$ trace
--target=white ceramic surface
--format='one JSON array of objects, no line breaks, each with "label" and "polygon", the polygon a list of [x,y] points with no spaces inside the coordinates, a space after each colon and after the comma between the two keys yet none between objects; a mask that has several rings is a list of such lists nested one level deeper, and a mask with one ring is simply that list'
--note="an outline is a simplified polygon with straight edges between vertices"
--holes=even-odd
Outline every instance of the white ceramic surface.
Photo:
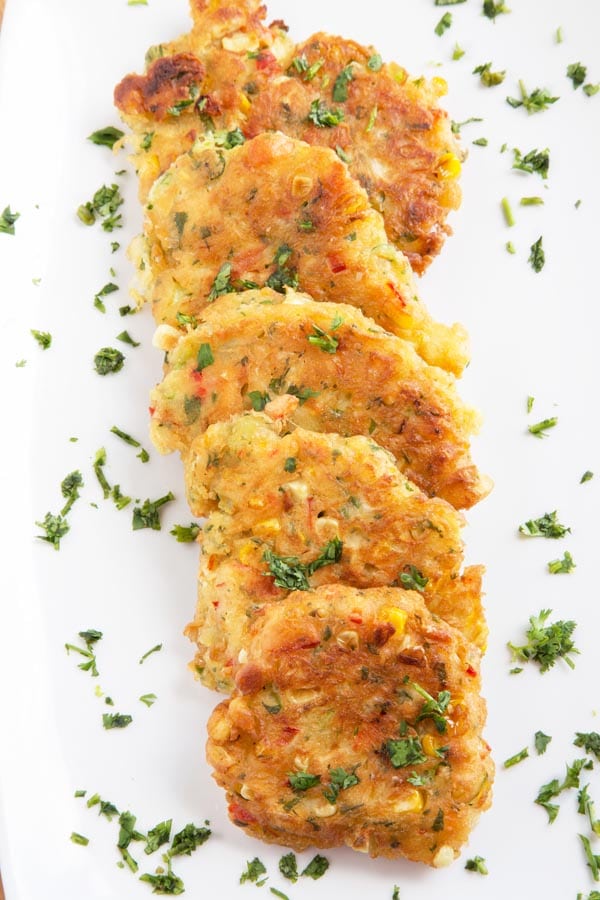
[{"label": "white ceramic surface", "polygon": [[[189,897],[240,897],[256,888],[237,883],[247,861],[258,854],[269,869],[268,883],[292,898],[390,898],[396,883],[402,899],[499,900],[530,897],[563,900],[594,889],[576,833],[590,833],[585,819],[577,814],[575,791],[562,795],[560,816],[551,827],[533,801],[539,786],[564,772],[564,765],[581,754],[572,744],[574,732],[597,730],[599,625],[597,577],[600,462],[597,408],[599,308],[597,276],[600,136],[600,94],[588,98],[565,77],[568,63],[587,63],[591,83],[600,80],[600,4],[595,0],[513,0],[511,13],[489,22],[477,0],[440,8],[430,0],[271,1],[270,16],[286,19],[299,39],[320,28],[376,44],[385,59],[395,58],[415,74],[442,75],[450,83],[446,105],[453,119],[484,118],[462,130],[470,155],[463,174],[464,205],[451,219],[455,233],[420,284],[423,297],[438,318],[463,321],[471,333],[473,356],[460,387],[464,397],[482,408],[486,424],[474,447],[476,460],[497,482],[493,495],[468,515],[467,560],[485,563],[490,642],[484,668],[484,690],[490,706],[487,734],[499,766],[493,808],[483,816],[461,860],[444,872],[340,851],[327,853],[332,867],[319,882],[285,883],[276,870],[282,850],[253,842],[227,821],[222,793],[214,786],[203,757],[205,722],[217,698],[198,686],[186,669],[192,648],[180,634],[193,609],[197,550],[170,537],[172,523],[189,521],[178,459],[153,457],[145,467],[109,430],[114,423],[147,445],[147,394],[160,375],[160,355],[151,348],[152,322],[148,311],[122,320],[116,308],[126,303],[131,271],[123,249],[140,225],[134,175],[114,176],[127,162],[86,141],[88,133],[118,119],[112,107],[112,87],[125,72],[141,69],[145,47],[187,29],[186,0],[149,0],[148,5],[130,6],[124,0],[22,0],[9,3],[0,43],[0,204],[21,212],[14,237],[0,234],[0,300],[2,412],[0,624],[0,860],[8,900],[118,900],[148,896],[151,888],[117,866],[116,828],[72,795],[83,788],[135,813],[142,829],[173,816],[175,829],[208,818],[215,834],[205,846],[174,864]],[[544,608],[578,622],[576,669],[560,664],[543,676],[532,666],[513,676],[506,641],[520,639],[530,615]],[[131,515],[103,501],[90,465],[100,446],[108,451],[107,477],[137,498],[157,497],[172,489],[178,500],[164,509],[162,532],[131,531]],[[111,235],[80,225],[74,212],[102,183],[124,184],[126,228]],[[59,553],[36,539],[34,521],[61,507],[60,479],[79,467],[86,482]],[[142,346],[127,348],[123,372],[101,380],[92,369],[93,354],[126,327]],[[519,523],[555,509],[573,532],[562,541],[526,540],[516,535]],[[104,631],[97,653],[100,677],[92,680],[63,649],[86,627]],[[520,78],[561,97],[550,109],[534,116],[505,103]],[[552,150],[549,180],[512,171],[512,148]],[[96,680],[135,721],[125,731],[103,731],[100,714],[109,709],[93,694]],[[487,90],[471,70],[488,61],[507,72],[505,83]],[[549,575],[545,565],[568,549],[578,566],[571,575]],[[528,423],[557,414],[558,426],[542,441],[527,433]],[[530,245],[542,234],[546,267],[536,275],[527,262]],[[106,298],[106,316],[93,309],[94,293],[112,279],[121,291]],[[464,871],[464,860],[477,854],[487,858],[488,877]],[[540,728],[554,738],[543,758],[533,752],[533,733]],[[29,328],[51,331],[54,344],[44,353],[33,340]],[[499,207],[502,196],[510,199],[518,224],[507,229]],[[526,745],[531,758],[507,771],[500,763]],[[452,12],[453,26],[440,38],[433,29],[443,13]],[[142,873],[158,864],[133,846]],[[520,207],[520,196],[542,195],[544,206]],[[600,779],[596,770],[585,774],[600,804]],[[161,641],[164,649],[139,666],[140,655]],[[70,843],[72,830],[90,837],[87,848]],[[151,709],[136,698],[151,691],[159,697]],[[455,41],[467,52],[459,62],[450,60]],[[587,469],[597,471],[593,481],[578,483]],[[488,147],[470,145],[484,135]],[[536,397],[528,417],[526,396]],[[123,247],[111,256],[113,238]],[[559,25],[565,40],[554,42]]]}]

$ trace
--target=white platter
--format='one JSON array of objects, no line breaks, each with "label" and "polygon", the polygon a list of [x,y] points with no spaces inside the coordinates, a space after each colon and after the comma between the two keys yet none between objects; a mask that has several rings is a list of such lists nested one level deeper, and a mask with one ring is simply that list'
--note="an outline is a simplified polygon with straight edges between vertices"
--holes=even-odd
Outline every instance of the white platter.
[{"label": "white platter", "polygon": [[[145,466],[108,431],[113,424],[135,435],[147,446],[147,394],[161,370],[148,310],[126,320],[118,316],[132,274],[123,249],[141,224],[134,175],[114,176],[127,162],[86,141],[87,134],[118,119],[112,107],[112,87],[127,71],[140,70],[146,47],[188,29],[186,0],[148,0],[148,5],[128,6],[126,0],[10,0],[0,40],[0,205],[21,212],[14,237],[0,233],[0,319],[4,349],[0,363],[3,392],[0,670],[2,693],[0,736],[0,865],[8,900],[120,900],[148,896],[151,888],[117,865],[116,828],[73,794],[83,788],[135,813],[142,830],[172,816],[176,828],[210,819],[213,835],[207,844],[174,865],[190,897],[236,898],[255,889],[238,883],[247,860],[259,855],[271,875],[262,896],[273,886],[293,899],[388,897],[399,884],[401,899],[500,900],[510,896],[563,900],[596,890],[576,833],[589,834],[588,822],[576,812],[576,791],[565,792],[554,825],[533,801],[538,789],[581,753],[572,743],[575,732],[597,730],[599,603],[597,583],[600,438],[597,409],[600,309],[597,272],[600,196],[600,94],[588,98],[565,77],[568,63],[587,63],[590,82],[600,81],[600,4],[586,0],[515,0],[512,11],[493,22],[481,15],[481,0],[440,8],[430,0],[271,1],[270,17],[285,18],[298,40],[321,29],[375,44],[386,59],[396,59],[413,72],[446,77],[450,89],[445,104],[453,119],[484,118],[462,130],[470,155],[463,172],[463,208],[450,219],[455,233],[421,283],[422,296],[437,318],[462,321],[471,332],[473,356],[460,390],[486,417],[473,454],[497,484],[492,496],[468,515],[467,557],[487,565],[486,592],[491,637],[483,674],[489,708],[487,735],[499,767],[493,807],[480,821],[461,860],[444,872],[337,851],[327,853],[332,867],[319,882],[286,883],[276,870],[282,850],[253,842],[227,821],[223,796],[213,783],[202,753],[206,720],[217,698],[196,684],[186,668],[192,648],[180,634],[193,609],[197,551],[168,535],[174,522],[189,522],[178,459],[153,457]],[[505,643],[522,637],[529,616],[544,608],[578,623],[576,670],[561,663],[542,677],[534,665],[515,677]],[[96,450],[105,446],[108,478],[141,500],[174,490],[178,501],[164,509],[162,532],[132,532],[130,514],[103,501],[91,467]],[[74,212],[104,182],[125,185],[124,229],[111,235],[81,226]],[[86,483],[59,552],[35,539],[35,521],[61,507],[60,482],[73,469],[81,469]],[[125,327],[142,345],[126,351],[124,371],[103,380],[92,371],[92,358]],[[561,541],[525,540],[516,534],[519,523],[555,509],[573,533]],[[91,679],[63,649],[88,627],[104,631],[98,650],[99,679]],[[549,110],[532,116],[505,103],[521,79],[561,97]],[[549,180],[512,171],[512,148],[552,150]],[[135,721],[121,732],[102,729],[103,700],[94,695],[95,680]],[[504,85],[483,88],[471,70],[488,61],[507,72]],[[570,550],[578,568],[570,575],[549,576],[545,564]],[[102,316],[93,306],[93,295],[109,280],[121,285]],[[542,234],[547,264],[537,275],[527,263],[530,245]],[[527,433],[527,425],[556,414],[559,423],[543,441]],[[554,737],[545,756],[536,756],[532,742],[538,728]],[[484,877],[464,870],[465,859],[485,856],[490,874]],[[29,334],[31,327],[53,333],[53,347],[43,352]],[[499,208],[502,196],[510,199],[518,224],[508,229]],[[531,758],[506,771],[500,763],[527,745]],[[584,779],[600,805],[599,763]],[[454,22],[441,38],[433,28],[447,10]],[[137,846],[140,872],[155,870],[157,857],[145,858]],[[520,196],[543,195],[544,206],[520,207]],[[139,666],[140,655],[161,641],[164,648]],[[90,838],[87,848],[69,841],[73,830]],[[151,709],[137,699],[150,691],[159,697]],[[455,41],[467,52],[460,61],[451,61]],[[585,470],[596,471],[596,479],[579,484]],[[488,147],[470,145],[484,135]],[[536,397],[528,417],[526,396]],[[112,256],[110,239],[123,246]]]}]

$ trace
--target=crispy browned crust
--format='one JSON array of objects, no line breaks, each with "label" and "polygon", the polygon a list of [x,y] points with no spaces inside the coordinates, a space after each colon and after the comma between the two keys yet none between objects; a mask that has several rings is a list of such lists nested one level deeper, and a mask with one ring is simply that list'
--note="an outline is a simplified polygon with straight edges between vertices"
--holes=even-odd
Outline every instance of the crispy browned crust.
[{"label": "crispy browned crust", "polygon": [[[297,849],[346,845],[374,856],[404,857],[436,866],[449,864],[459,853],[481,811],[489,807],[494,769],[482,732],[487,712],[480,696],[479,652],[447,624],[433,619],[417,594],[392,588],[361,591],[337,583],[308,592],[298,592],[269,607],[253,627],[246,659],[237,672],[238,695],[218,706],[210,719],[207,757],[217,781],[227,792],[231,820],[249,835]],[[447,710],[436,722],[426,714],[424,691],[436,701],[450,694]],[[393,751],[409,738],[418,759],[399,766]],[[299,772],[319,776],[319,783],[295,792],[289,779]],[[337,792],[331,786],[340,770],[355,777]]]},{"label": "crispy browned crust", "polygon": [[[274,130],[337,150],[347,160],[352,174],[366,190],[374,207],[382,212],[389,240],[406,253],[415,271],[422,272],[438,252],[450,230],[445,221],[449,211],[460,206],[458,178],[462,153],[448,116],[437,103],[446,88],[442,79],[411,78],[398,64],[373,65],[375,49],[341,38],[318,33],[296,48],[287,37],[285,25],[279,21],[264,27],[265,8],[255,3],[192,3],[193,27],[190,33],[151,52],[164,56],[195,55],[206,73],[201,85],[194,82],[194,102],[181,109],[183,86],[174,81],[168,65],[153,62],[145,76],[127,76],[115,91],[115,103],[134,134],[135,162],[140,178],[141,196],[145,198],[154,179],[208,130],[231,130],[239,126],[247,137]],[[310,121],[311,104],[316,101],[343,114],[343,120],[338,126],[320,126]],[[352,67],[346,101],[333,101],[333,88],[341,70]],[[140,95],[158,93],[162,100],[155,115],[150,104],[140,103]],[[152,144],[142,138],[153,132]]]},{"label": "crispy browned crust", "polygon": [[331,540],[342,541],[340,559],[316,570],[310,577],[310,586],[340,582],[364,588],[402,583],[404,577],[415,570],[425,577],[424,597],[429,609],[484,647],[487,633],[481,602],[481,569],[477,567],[462,573],[461,515],[443,500],[428,498],[398,471],[391,456],[369,439],[308,432],[301,428],[280,436],[285,423],[272,421],[264,414],[252,412],[212,426],[193,443],[185,464],[189,503],[195,515],[209,515],[201,536],[202,549],[196,614],[187,634],[200,647],[196,662],[201,679],[210,686],[228,690],[236,663],[247,642],[247,630],[268,606],[284,597],[290,589],[277,585],[264,554],[311,563]]},{"label": "crispy browned crust", "polygon": [[[452,375],[423,362],[410,343],[382,331],[352,306],[315,302],[307,296],[290,291],[286,298],[268,289],[220,297],[202,313],[202,322],[168,350],[173,334],[165,335],[166,376],[151,394],[152,438],[161,453],[179,449],[184,456],[193,439],[211,424],[280,397],[304,390],[304,401],[289,410],[292,423],[317,431],[370,435],[393,454],[400,469],[429,496],[440,496],[459,508],[469,508],[488,492],[490,483],[479,474],[470,457],[469,440],[479,421],[475,412],[460,402]],[[199,369],[198,356],[202,347],[209,348],[213,362]]]},{"label": "crispy browned crust", "polygon": [[359,308],[386,329],[412,342],[426,361],[459,374],[467,361],[465,330],[456,325],[450,327],[433,321],[419,300],[407,259],[388,243],[381,217],[369,204],[367,195],[332,150],[303,143],[279,133],[261,135],[227,152],[204,142],[179,158],[151,190],[144,226],[145,242],[141,264],[148,281],[147,290],[157,322],[178,325],[177,313],[197,317],[214,297],[216,280],[224,265],[229,268],[229,289],[269,285],[283,292],[288,285],[297,286],[317,300],[348,303]]},{"label": "crispy browned crust", "polygon": [[149,116],[159,122],[166,119],[181,101],[194,101],[194,92],[197,100],[189,105],[194,107],[193,112],[197,114],[197,107],[200,101],[200,91],[206,72],[205,67],[194,55],[182,53],[155,60],[150,66],[145,76],[129,75],[115,88],[115,102],[122,108],[126,108],[132,114]]}]

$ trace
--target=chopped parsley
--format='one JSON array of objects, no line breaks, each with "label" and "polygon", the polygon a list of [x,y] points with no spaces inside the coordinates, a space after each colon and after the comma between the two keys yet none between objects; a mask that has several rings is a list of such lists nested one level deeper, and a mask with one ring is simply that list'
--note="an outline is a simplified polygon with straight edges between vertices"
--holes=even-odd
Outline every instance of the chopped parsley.
[{"label": "chopped parsley", "polygon": [[588,867],[590,868],[594,881],[600,880],[600,855],[593,854],[590,841],[586,836],[579,834],[584,850]]},{"label": "chopped parsley", "polygon": [[350,63],[342,69],[335,80],[332,92],[332,98],[334,102],[346,102],[348,98],[348,85],[353,80],[352,67],[352,63]]},{"label": "chopped parsley", "polygon": [[298,875],[297,860],[295,855],[293,852],[289,852],[280,858],[278,867],[281,875],[294,883],[298,880]]},{"label": "chopped parsley", "polygon": [[119,372],[123,367],[125,360],[124,355],[117,349],[109,347],[99,349],[94,358],[94,366],[97,373],[103,376]]},{"label": "chopped parsley", "polygon": [[541,151],[534,149],[523,155],[518,148],[513,148],[514,161],[512,168],[529,173],[537,173],[545,180],[548,175],[550,163],[550,152],[548,148]]},{"label": "chopped parsley", "polygon": [[227,149],[231,149],[237,146],[244,144],[246,139],[239,127],[237,127],[230,131],[219,131],[214,134],[215,145]]},{"label": "chopped parsley", "polygon": [[276,267],[275,271],[268,277],[265,283],[266,286],[280,293],[284,293],[286,287],[288,286],[295,290],[299,285],[296,269],[289,266],[289,264],[293,251],[291,247],[287,244],[283,244],[278,247],[274,257],[273,262]]},{"label": "chopped parsley", "polygon": [[488,871],[485,859],[480,856],[475,856],[475,857],[466,861],[465,868],[466,870],[476,872],[482,875],[487,875]]},{"label": "chopped parsley", "polygon": [[303,80],[306,82],[312,81],[324,64],[324,59],[318,60],[311,65],[309,65],[308,61],[303,53],[302,56],[293,58],[290,68],[303,76]]},{"label": "chopped parsley", "polygon": [[257,856],[252,860],[247,862],[247,867],[240,877],[240,885],[248,881],[260,885],[264,884],[264,881],[259,881],[262,875],[266,875],[267,869],[259,858]]},{"label": "chopped parsley", "polygon": [[488,146],[488,139],[484,137],[482,137],[472,141],[472,144],[478,146]]},{"label": "chopped parsley", "polygon": [[111,187],[104,185],[95,192],[93,199],[79,206],[77,213],[80,220],[86,225],[93,225],[97,217],[101,218],[103,231],[111,232],[116,228],[122,227],[122,215],[116,212],[124,202],[118,185],[112,183]]},{"label": "chopped parsley", "polygon": [[174,536],[178,542],[185,543],[190,543],[195,541],[201,529],[197,523],[192,523],[188,526],[179,525],[175,524],[169,533]]},{"label": "chopped parsley", "polygon": [[533,206],[544,205],[544,199],[539,196],[529,196],[527,197],[522,197],[520,200],[520,206]]},{"label": "chopped parsley", "polygon": [[35,339],[44,351],[51,346],[52,341],[52,337],[50,333],[46,332],[39,331],[35,329],[31,329],[30,332]]},{"label": "chopped parsley", "polygon": [[254,391],[249,391],[247,395],[251,403],[253,410],[258,412],[262,411],[270,400],[270,395],[266,392],[261,392],[256,390]]},{"label": "chopped parsley", "polygon": [[318,785],[321,781],[321,776],[305,772],[297,772],[295,773],[288,773],[288,781],[294,792],[304,792]]},{"label": "chopped parsley", "polygon": [[154,501],[146,499],[141,507],[135,507],[133,511],[132,526],[133,530],[139,530],[147,528],[154,530],[161,530],[161,525],[159,515],[159,511],[161,507],[175,499],[173,493],[169,491],[166,495]]},{"label": "chopped parsley", "polygon": [[210,828],[197,826],[190,822],[179,832],[174,835],[171,846],[168,851],[168,858],[180,855],[191,855],[191,853],[206,842],[212,833]]},{"label": "chopped parsley", "polygon": [[330,804],[335,804],[340,792],[349,789],[357,784],[361,781],[355,773],[355,768],[349,772],[340,767],[329,770],[330,785],[323,791],[323,794]]},{"label": "chopped parsley", "polygon": [[234,292],[234,287],[231,281],[231,274],[232,268],[231,263],[225,262],[220,268],[215,278],[208,295],[208,301],[213,301],[218,297],[225,294]]},{"label": "chopped parsley", "polygon": [[139,664],[141,664],[151,655],[156,652],[162,650],[163,645],[161,643],[156,645],[146,652],[142,656],[139,661]]},{"label": "chopped parsley", "polygon": [[85,661],[77,665],[83,671],[89,671],[92,677],[97,677],[99,673],[97,667],[97,662],[94,650],[92,649],[94,644],[102,638],[103,633],[94,629],[90,629],[84,632],[79,632],[79,636],[84,640],[86,646],[86,650],[73,644],[66,643],[65,648],[68,654],[72,651],[84,657]]},{"label": "chopped parsley", "polygon": [[536,731],[534,738],[534,744],[536,751],[539,755],[543,755],[546,751],[547,747],[552,740],[552,737],[547,735],[541,731]]},{"label": "chopped parsley", "polygon": [[543,239],[541,235],[530,247],[530,254],[528,261],[531,265],[535,273],[539,273],[543,268],[545,264],[545,255],[542,243]]},{"label": "chopped parsley", "polygon": [[119,129],[112,126],[108,126],[98,130],[89,135],[87,139],[96,145],[106,146],[112,149],[115,143],[121,139],[124,135],[124,132]]},{"label": "chopped parsley", "polygon": [[558,620],[547,625],[546,623],[552,611],[548,609],[541,611],[538,616],[531,616],[529,620],[530,626],[526,632],[527,643],[519,646],[509,642],[508,646],[512,653],[512,658],[516,660],[533,661],[538,663],[543,674],[556,664],[557,659],[563,659],[572,670],[575,665],[570,655],[580,653],[571,639],[577,624],[571,620],[566,621]]},{"label": "chopped parsley", "polygon": [[434,29],[435,35],[442,36],[446,30],[450,28],[452,24],[452,16],[450,12],[446,12],[441,18],[437,24]]},{"label": "chopped parsley", "polygon": [[214,358],[210,344],[206,343],[202,343],[197,354],[197,362],[196,371],[201,371],[205,368],[214,363]]},{"label": "chopped parsley", "polygon": [[140,342],[135,341],[126,329],[116,336],[116,339],[135,348],[140,346]]},{"label": "chopped parsley", "polygon": [[66,519],[59,515],[55,516],[48,512],[42,522],[34,523],[46,533],[42,535],[36,535],[39,539],[52,544],[55,550],[60,550],[60,540],[69,532],[70,527]]},{"label": "chopped parsley", "polygon": [[500,2],[494,2],[494,0],[483,0],[483,15],[494,21],[496,17],[501,14],[506,14],[510,13],[510,9],[500,0]]},{"label": "chopped parsley", "polygon": [[316,880],[322,877],[329,868],[329,861],[324,856],[317,854],[310,862],[301,873],[302,876],[306,876]]},{"label": "chopped parsley", "polygon": [[133,720],[132,715],[117,713],[106,713],[102,715],[102,723],[104,728],[108,730],[111,729],[121,729],[127,727]]},{"label": "chopped parsley", "polygon": [[103,297],[119,290],[119,286],[111,282],[104,285],[94,296],[94,307],[98,309],[101,313],[106,313],[106,308],[102,298]]},{"label": "chopped parsley", "polygon": [[66,501],[65,505],[61,511],[60,515],[65,516],[70,510],[76,500],[80,498],[79,488],[83,486],[83,479],[79,470],[75,470],[65,477],[61,483],[61,492]]},{"label": "chopped parsley", "polygon": [[376,53],[371,56],[367,62],[367,66],[371,71],[376,72],[380,71],[383,65],[382,56],[378,53]]},{"label": "chopped parsley", "polygon": [[148,694],[142,695],[139,698],[140,702],[144,703],[147,707],[151,707],[158,698],[153,692]]},{"label": "chopped parsley", "polygon": [[288,457],[285,461],[284,466],[284,471],[291,473],[295,472],[297,467],[297,463],[296,458],[292,457]]},{"label": "chopped parsley", "polygon": [[529,755],[529,751],[527,746],[520,751],[506,760],[505,760],[503,764],[504,768],[510,768],[526,759]]},{"label": "chopped parsley", "polygon": [[424,700],[423,705],[415,721],[418,722],[428,718],[432,719],[438,733],[442,734],[446,732],[447,726],[446,714],[451,699],[451,695],[449,691],[445,690],[438,693],[437,700],[432,696],[422,687],[418,683],[412,682],[411,686]]},{"label": "chopped parsley", "polygon": [[512,227],[515,225],[515,221],[513,212],[509,201],[507,197],[503,197],[501,201],[501,207],[507,227]]},{"label": "chopped parsley", "polygon": [[538,519],[527,521],[519,527],[519,533],[527,536],[540,537],[555,539],[561,538],[571,531],[570,527],[565,526],[557,521],[557,510],[550,513],[546,513]]},{"label": "chopped parsley", "polygon": [[344,112],[339,109],[334,109],[328,108],[321,100],[317,99],[312,101],[308,117],[308,121],[321,128],[328,127],[337,127],[344,119]]},{"label": "chopped parsley", "polygon": [[491,69],[492,63],[490,62],[478,66],[473,70],[473,74],[479,74],[481,83],[487,87],[497,86],[503,82],[506,74],[506,71],[500,71],[492,72]]},{"label": "chopped parsley", "polygon": [[566,550],[562,559],[553,560],[548,563],[548,569],[551,574],[571,573],[576,567],[571,554]]},{"label": "chopped parsley", "polygon": [[268,548],[263,555],[263,560],[269,564],[269,572],[263,574],[274,576],[274,585],[289,590],[310,590],[310,585],[308,579],[315,571],[324,566],[339,562],[342,554],[343,544],[338,538],[334,538],[325,545],[316,559],[309,563],[303,563],[296,557],[281,557],[276,555]]},{"label": "chopped parsley", "polygon": [[272,894],[277,897],[281,900],[289,900],[288,896],[284,894],[284,893],[273,887],[268,888]]},{"label": "chopped parsley", "polygon": [[465,51],[462,49],[458,43],[455,43],[452,55],[452,60],[457,61],[461,59],[465,55]]},{"label": "chopped parsley", "polygon": [[459,134],[464,126],[470,124],[475,123],[479,123],[483,121],[483,119],[478,117],[471,117],[461,122],[451,121],[451,130],[453,134]]},{"label": "chopped parsley", "polygon": [[593,84],[589,83],[583,86],[583,91],[587,97],[591,97],[597,94],[600,90],[600,83]]},{"label": "chopped parsley", "polygon": [[7,206],[0,216],[0,233],[15,235],[15,224],[21,214],[17,212],[12,213],[9,206]]},{"label": "chopped parsley", "polygon": [[319,347],[323,351],[330,354],[334,354],[338,347],[339,339],[329,334],[318,326],[313,324],[313,333],[307,336],[308,342],[315,346]]},{"label": "chopped parsley", "polygon": [[409,565],[405,567],[406,571],[404,571],[400,574],[399,579],[400,584],[404,589],[418,591],[423,593],[428,583],[429,579],[413,565]]},{"label": "chopped parsley", "polygon": [[589,481],[594,477],[594,473],[590,470],[586,470],[581,477],[580,482],[580,484],[582,484]]},{"label": "chopped parsley", "polygon": [[148,831],[146,839],[146,846],[143,851],[148,855],[154,852],[170,840],[170,834],[173,820],[169,819],[158,824]]},{"label": "chopped parsley", "polygon": [[551,105],[558,101],[560,97],[554,97],[545,89],[536,88],[528,95],[524,82],[519,80],[520,98],[506,97],[507,103],[514,108],[523,106],[527,111],[530,114],[546,110]]},{"label": "chopped parsley", "polygon": [[600,836],[600,820],[596,819],[595,804],[588,794],[589,789],[589,785],[586,785],[578,791],[578,812],[583,815],[587,816],[592,831],[596,836]]},{"label": "chopped parsley", "polygon": [[86,837],[76,832],[72,832],[70,836],[70,840],[74,843],[79,845],[86,846],[89,844],[89,838]]},{"label": "chopped parsley", "polygon": [[568,64],[566,71],[567,77],[571,79],[574,89],[576,89],[584,83],[587,75],[587,68],[579,62]]},{"label": "chopped parsley", "polygon": [[151,884],[154,889],[153,893],[169,895],[179,895],[184,893],[184,882],[172,872],[170,868],[166,873],[154,874],[146,873],[141,876],[139,880]]},{"label": "chopped parsley", "polygon": [[465,0],[434,0],[434,6],[449,6],[456,5],[467,1]]},{"label": "chopped parsley", "polygon": [[594,755],[600,763],[600,734],[596,732],[584,733],[577,732],[573,744],[576,746],[584,749],[586,753]]},{"label": "chopped parsley", "polygon": [[528,426],[528,431],[536,437],[541,438],[546,436],[546,432],[557,425],[558,421],[558,417],[551,417],[540,421],[540,422]]},{"label": "chopped parsley", "polygon": [[417,765],[426,761],[427,757],[423,751],[419,736],[402,738],[398,740],[389,740],[384,744],[384,749],[388,756],[391,763],[394,768],[403,768],[412,765]]}]

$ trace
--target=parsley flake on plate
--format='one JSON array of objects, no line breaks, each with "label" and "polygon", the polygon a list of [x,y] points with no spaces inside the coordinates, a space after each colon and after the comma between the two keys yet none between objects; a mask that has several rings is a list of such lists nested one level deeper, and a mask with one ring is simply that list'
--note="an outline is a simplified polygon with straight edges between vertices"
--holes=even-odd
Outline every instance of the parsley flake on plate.
[{"label": "parsley flake on plate", "polygon": [[535,272],[538,273],[542,270],[545,264],[545,253],[542,245],[543,237],[541,236],[530,246],[530,255],[528,261]]},{"label": "parsley flake on plate", "polygon": [[528,95],[524,82],[519,80],[520,98],[507,97],[506,100],[508,104],[514,108],[523,106],[529,114],[544,111],[551,105],[558,101],[561,98],[551,96],[547,89],[543,88],[536,88]]},{"label": "parsley flake on plate", "polygon": [[145,500],[141,507],[135,507],[133,513],[132,526],[133,530],[139,530],[147,528],[154,530],[161,530],[159,511],[161,507],[175,499],[173,493],[169,491],[166,495],[154,501],[149,499]]},{"label": "parsley flake on plate", "polygon": [[434,29],[435,35],[442,36],[446,30],[450,28],[452,24],[452,15],[450,12],[446,12],[441,18],[437,24]]},{"label": "parsley flake on plate", "polygon": [[48,349],[51,345],[52,341],[52,337],[51,333],[39,331],[35,329],[31,329],[30,332],[31,334],[38,343],[43,350]]},{"label": "parsley flake on plate", "polygon": [[119,372],[123,367],[125,360],[124,355],[117,349],[109,347],[99,349],[94,358],[94,366],[97,373],[102,376]]},{"label": "parsley flake on plate", "polygon": [[0,215],[0,233],[15,235],[15,224],[20,216],[20,213],[11,211],[8,205]]},{"label": "parsley flake on plate", "polygon": [[331,127],[337,127],[344,119],[344,110],[328,108],[320,99],[315,99],[311,104],[308,116],[308,121],[320,128]]},{"label": "parsley flake on plate", "polygon": [[537,519],[527,521],[519,527],[519,533],[529,537],[542,537],[552,539],[558,539],[563,537],[572,530],[569,527],[562,525],[557,519],[558,514],[556,510],[550,513],[546,513]]},{"label": "parsley flake on plate", "polygon": [[327,858],[319,854],[317,854],[309,863],[301,873],[302,876],[306,876],[316,880],[322,877],[328,869],[330,864]]},{"label": "parsley flake on plate", "polygon": [[546,436],[546,432],[557,425],[558,421],[558,417],[551,417],[540,421],[540,422],[528,426],[528,431],[536,437],[541,438]]},{"label": "parsley flake on plate", "polygon": [[571,620],[559,620],[546,624],[552,611],[547,609],[542,611],[536,616],[531,616],[529,620],[530,624],[526,632],[527,643],[520,645],[516,645],[509,641],[508,645],[514,660],[533,661],[539,664],[541,673],[544,673],[554,666],[558,659],[563,659],[572,670],[576,666],[570,656],[579,652],[571,638],[576,627],[576,623]]},{"label": "parsley flake on plate", "polygon": [[298,881],[298,873],[297,860],[296,856],[293,852],[289,852],[280,858],[278,866],[280,873],[286,878],[294,883]]},{"label": "parsley flake on plate", "polygon": [[475,856],[475,857],[466,861],[465,868],[466,870],[476,872],[482,875],[487,875],[488,871],[485,859],[480,856]]},{"label": "parsley flake on plate", "polygon": [[553,560],[548,563],[548,569],[551,574],[571,573],[576,567],[571,554],[566,550],[562,559]]},{"label": "parsley flake on plate", "polygon": [[174,525],[170,532],[170,534],[174,536],[178,542],[185,543],[190,543],[196,541],[198,535],[201,529],[197,523],[192,523],[188,526],[178,525]]},{"label": "parsley flake on plate", "polygon": [[102,715],[102,722],[103,726],[106,730],[115,729],[122,729],[128,726],[133,720],[132,716],[128,714],[114,713],[106,713]]},{"label": "parsley flake on plate", "polygon": [[113,126],[108,126],[98,130],[89,135],[87,139],[93,143],[100,146],[105,146],[112,149],[117,141],[124,137],[124,132]]},{"label": "parsley flake on plate", "polygon": [[262,885],[266,879],[259,881],[262,875],[266,875],[267,869],[259,858],[257,856],[252,860],[247,862],[247,867],[240,877],[240,885],[248,881],[258,885]]}]

